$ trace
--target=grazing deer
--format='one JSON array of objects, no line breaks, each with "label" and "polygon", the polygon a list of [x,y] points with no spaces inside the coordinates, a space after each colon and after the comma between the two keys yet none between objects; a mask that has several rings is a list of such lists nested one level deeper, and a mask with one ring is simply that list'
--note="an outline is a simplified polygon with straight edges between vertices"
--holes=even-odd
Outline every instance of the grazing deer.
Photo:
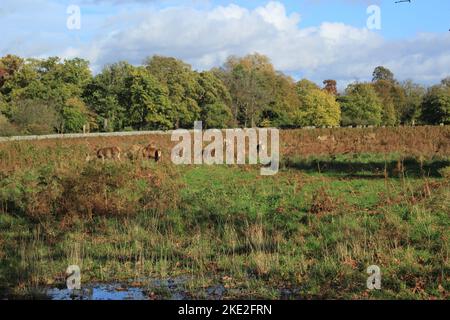
[{"label": "grazing deer", "polygon": [[117,160],[121,161],[121,157],[120,159],[121,153],[121,149],[118,147],[114,146],[114,147],[103,148],[98,150],[97,153],[97,158],[102,159],[103,163],[105,159]]},{"label": "grazing deer", "polygon": [[140,156],[142,153],[143,147],[139,145],[133,145],[128,149],[127,154],[127,155],[130,160],[137,160]]},{"label": "grazing deer", "polygon": [[154,159],[156,163],[157,162],[161,161],[162,156],[162,152],[155,147],[157,146],[153,143],[142,149],[142,155],[144,159]]},{"label": "grazing deer", "polygon": [[371,133],[367,135],[366,136],[366,142],[375,142],[377,137],[376,138],[376,134],[375,133]]},{"label": "grazing deer", "polygon": [[331,141],[334,142],[336,141],[334,137],[335,136],[318,136],[317,139],[321,142]]}]

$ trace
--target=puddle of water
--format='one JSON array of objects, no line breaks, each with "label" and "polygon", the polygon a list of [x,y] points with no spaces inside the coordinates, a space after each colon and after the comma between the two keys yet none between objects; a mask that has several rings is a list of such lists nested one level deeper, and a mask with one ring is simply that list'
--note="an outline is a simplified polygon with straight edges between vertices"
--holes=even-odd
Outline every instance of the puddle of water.
[{"label": "puddle of water", "polygon": [[79,290],[74,290],[53,288],[45,290],[45,295],[52,300],[148,300],[149,298],[141,288],[125,288],[118,284],[103,284],[101,285],[97,285]]},{"label": "puddle of water", "polygon": [[[25,296],[6,296],[6,299],[39,299],[62,300],[155,300],[159,299],[172,300],[188,300],[194,297],[186,291],[185,286],[188,279],[180,277],[165,280],[159,279],[136,281],[134,282],[141,285],[139,286],[130,285],[125,283],[95,283],[84,285],[81,290],[70,290],[64,287],[40,288],[35,289]],[[222,300],[227,290],[221,285],[218,285],[203,289],[200,293],[200,297],[205,299],[216,300]]]},{"label": "puddle of water", "polygon": [[[86,285],[80,290],[72,290],[62,287],[58,288],[54,287],[50,288],[37,288],[25,296],[5,296],[6,299],[23,299],[78,300],[188,300],[196,298],[211,300],[221,300],[228,294],[233,295],[233,289],[228,290],[221,284],[205,288],[193,295],[186,291],[185,285],[188,279],[179,277],[165,280],[158,279],[137,281],[140,286],[131,285],[124,283],[110,283],[102,284],[94,283]],[[295,289],[279,288],[280,299],[285,300],[296,299],[300,299],[300,291]]]},{"label": "puddle of water", "polygon": [[168,280],[152,280],[124,283],[97,283],[83,284],[81,290],[69,290],[63,285],[55,287],[46,287],[30,288],[27,292],[15,294],[6,289],[6,291],[0,291],[0,300],[7,299],[24,299],[53,300],[152,300],[159,299],[182,300],[189,299],[189,295],[184,290],[185,279],[170,279]]}]

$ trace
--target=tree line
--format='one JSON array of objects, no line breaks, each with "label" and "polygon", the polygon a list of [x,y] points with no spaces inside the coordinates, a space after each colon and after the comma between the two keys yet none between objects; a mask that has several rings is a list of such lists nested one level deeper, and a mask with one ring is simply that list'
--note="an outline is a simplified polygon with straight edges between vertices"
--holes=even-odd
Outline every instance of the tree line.
[{"label": "tree line", "polygon": [[308,126],[347,126],[354,125],[393,126],[401,124],[450,124],[450,77],[443,79],[441,83],[427,88],[410,80],[399,83],[390,69],[380,66],[374,69],[372,82],[356,82],[351,84],[340,94],[335,80],[325,80],[322,87],[306,79],[297,81],[275,69],[268,57],[256,53],[242,57],[230,56],[221,67],[202,72],[194,71],[189,64],[171,57],[153,56],[146,59],[142,66],[135,66],[123,61],[105,66],[100,73],[93,75],[86,60],[78,58],[62,60],[57,57],[42,59],[25,59],[11,54],[0,58],[0,135],[84,132],[83,130],[98,131],[162,130],[193,127],[194,120],[202,120],[205,128],[250,127],[256,126],[263,127],[296,128]]}]

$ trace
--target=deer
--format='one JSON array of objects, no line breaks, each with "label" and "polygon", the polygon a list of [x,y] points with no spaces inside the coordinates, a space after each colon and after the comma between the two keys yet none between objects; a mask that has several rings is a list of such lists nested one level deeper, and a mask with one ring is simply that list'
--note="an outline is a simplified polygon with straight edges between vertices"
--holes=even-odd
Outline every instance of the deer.
[{"label": "deer", "polygon": [[121,161],[121,150],[119,147],[115,146],[112,147],[102,148],[97,151],[97,157],[98,159],[102,159],[103,163],[106,159],[114,160],[118,160]]},{"label": "deer", "polygon": [[320,142],[324,142],[329,141],[335,142],[336,140],[334,136],[318,136],[317,138]]},{"label": "deer", "polygon": [[142,155],[143,147],[139,145],[133,145],[128,149],[127,153],[127,157],[131,160],[136,160]]},{"label": "deer", "polygon": [[156,145],[153,143],[150,144],[142,149],[142,155],[144,159],[154,159],[156,163],[157,162],[161,161],[162,155],[162,154],[161,150],[157,149]]}]

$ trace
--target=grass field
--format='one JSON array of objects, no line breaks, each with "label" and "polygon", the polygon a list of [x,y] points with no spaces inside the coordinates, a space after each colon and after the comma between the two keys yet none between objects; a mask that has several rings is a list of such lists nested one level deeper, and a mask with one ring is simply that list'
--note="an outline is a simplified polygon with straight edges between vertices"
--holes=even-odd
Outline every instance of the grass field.
[{"label": "grass field", "polygon": [[[416,128],[294,130],[281,132],[281,170],[276,176],[260,177],[258,166],[175,166],[167,159],[172,144],[168,136],[80,139],[5,143],[0,145],[0,294],[28,297],[36,287],[64,285],[64,274],[68,265],[77,264],[82,268],[82,282],[120,282],[139,287],[154,298],[168,298],[167,288],[153,285],[148,279],[185,279],[182,284],[184,292],[191,298],[208,298],[207,289],[221,284],[226,290],[223,298],[316,299],[448,299],[450,290],[449,238],[450,234],[450,127],[424,127]],[[166,155],[162,163],[140,161],[106,162],[85,160],[97,147],[118,145],[125,149],[132,144],[156,141]],[[382,273],[382,290],[368,291],[366,268],[378,264]],[[334,137],[324,142],[317,141],[318,136]]]}]

